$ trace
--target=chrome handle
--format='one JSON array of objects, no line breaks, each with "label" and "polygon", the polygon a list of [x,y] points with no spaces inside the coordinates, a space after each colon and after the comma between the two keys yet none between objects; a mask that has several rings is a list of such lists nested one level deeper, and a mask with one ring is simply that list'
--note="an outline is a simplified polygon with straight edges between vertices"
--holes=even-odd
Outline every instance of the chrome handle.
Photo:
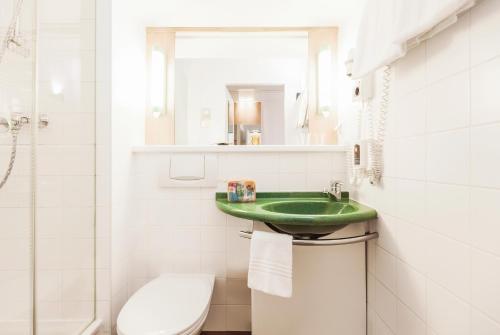
[{"label": "chrome handle", "polygon": [[333,188],[338,186],[342,186],[345,184],[341,181],[332,181],[331,180],[330,185]]},{"label": "chrome handle", "polygon": [[[19,128],[30,123],[31,119],[30,117],[19,113],[13,113],[10,120],[3,116],[0,116],[0,133],[4,132],[8,132],[12,129]],[[47,114],[40,115],[38,124],[39,128],[47,128],[49,124],[49,118]]]},{"label": "chrome handle", "polygon": [[10,123],[8,119],[2,116],[0,116],[0,133],[4,133],[9,132],[10,128]]},{"label": "chrome handle", "polygon": [[11,123],[15,126],[20,126],[24,125],[29,124],[31,119],[30,116],[28,116],[18,113],[13,113],[11,117]]},{"label": "chrome handle", "polygon": [[[293,245],[306,246],[325,246],[344,245],[365,242],[374,239],[378,238],[379,236],[378,232],[373,232],[362,235],[344,238],[328,239],[305,240],[297,239],[293,239]],[[250,239],[252,238],[252,232],[244,231],[240,231],[239,236],[243,238]]]},{"label": "chrome handle", "polygon": [[49,124],[49,118],[47,114],[41,114],[39,118],[39,128],[47,128]]}]

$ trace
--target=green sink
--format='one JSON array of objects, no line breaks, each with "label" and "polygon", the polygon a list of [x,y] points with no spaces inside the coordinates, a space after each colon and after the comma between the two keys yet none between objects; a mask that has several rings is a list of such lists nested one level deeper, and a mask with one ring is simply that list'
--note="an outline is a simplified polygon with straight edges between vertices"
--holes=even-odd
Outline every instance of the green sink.
[{"label": "green sink", "polygon": [[278,192],[274,193],[257,193],[257,201],[253,203],[235,203],[227,202],[227,193],[216,193],[216,199],[217,207],[222,211],[230,215],[249,220],[264,222],[272,229],[278,232],[290,234],[298,238],[308,238],[312,239],[327,235],[341,229],[351,223],[362,222],[376,218],[377,214],[375,210],[349,199],[339,201],[331,200],[325,193],[309,192]]}]

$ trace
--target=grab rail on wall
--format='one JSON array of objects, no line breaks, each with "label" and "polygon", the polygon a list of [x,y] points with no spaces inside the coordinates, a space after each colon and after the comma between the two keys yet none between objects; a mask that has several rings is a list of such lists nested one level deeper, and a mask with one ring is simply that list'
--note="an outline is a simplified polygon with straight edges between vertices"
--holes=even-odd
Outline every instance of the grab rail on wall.
[{"label": "grab rail on wall", "polygon": [[[344,245],[365,242],[379,237],[378,232],[374,232],[370,233],[366,233],[366,234],[352,237],[329,239],[293,239],[293,245],[306,246],[325,246]],[[246,231],[240,231],[239,236],[243,238],[250,239],[252,238],[252,232]]]}]

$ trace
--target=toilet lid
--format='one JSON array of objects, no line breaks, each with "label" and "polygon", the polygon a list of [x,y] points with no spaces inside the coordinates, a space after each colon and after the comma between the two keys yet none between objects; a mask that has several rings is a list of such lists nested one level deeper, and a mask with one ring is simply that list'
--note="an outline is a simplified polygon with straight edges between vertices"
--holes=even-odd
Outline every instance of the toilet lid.
[{"label": "toilet lid", "polygon": [[186,275],[164,274],[153,280],[137,291],[128,301],[122,309],[118,317],[117,323],[118,331],[124,335],[170,335],[182,333],[194,325],[204,314],[210,303],[214,282],[214,275]]}]

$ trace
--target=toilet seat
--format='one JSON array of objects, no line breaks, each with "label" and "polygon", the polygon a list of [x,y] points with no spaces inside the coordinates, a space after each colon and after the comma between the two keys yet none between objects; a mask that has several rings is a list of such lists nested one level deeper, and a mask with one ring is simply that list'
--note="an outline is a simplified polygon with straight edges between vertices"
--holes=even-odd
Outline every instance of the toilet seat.
[{"label": "toilet seat", "polygon": [[117,322],[117,330],[119,335],[185,335],[196,334],[201,328],[208,314],[215,279],[213,275],[195,274],[184,275],[178,274],[164,274],[153,280],[137,291],[127,302],[120,312]]}]

